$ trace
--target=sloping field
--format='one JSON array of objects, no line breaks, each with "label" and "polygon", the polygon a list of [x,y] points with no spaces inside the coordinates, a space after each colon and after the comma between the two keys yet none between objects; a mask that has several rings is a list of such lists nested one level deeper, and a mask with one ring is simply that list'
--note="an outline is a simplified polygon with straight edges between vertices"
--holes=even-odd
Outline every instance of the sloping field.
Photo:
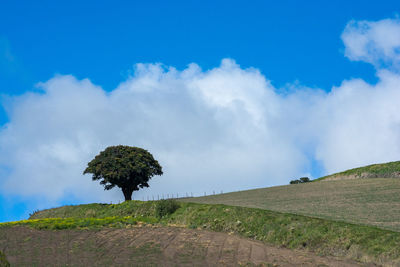
[{"label": "sloping field", "polygon": [[192,198],[183,201],[191,202],[213,204],[222,204],[263,209],[298,214],[327,219],[375,226],[396,231],[400,231],[400,178],[369,178],[367,179],[352,179],[346,180],[320,181],[309,183],[281,186],[252,190],[224,194],[204,197]]},{"label": "sloping field", "polygon": [[36,212],[30,220],[0,224],[0,229],[18,226],[30,227],[40,230],[68,230],[81,229],[100,230],[106,228],[128,228],[142,224],[173,226],[177,225],[192,229],[208,230],[236,235],[261,241],[269,245],[311,252],[321,256],[332,256],[355,260],[359,262],[382,264],[389,266],[397,266],[400,262],[400,233],[369,226],[365,226],[346,223],[260,209],[221,205],[216,205],[189,203],[181,203],[176,211],[159,217],[157,211],[162,201],[131,201],[113,205],[103,204],[95,204],[68,206]]},{"label": "sloping field", "polygon": [[0,250],[4,250],[12,266],[214,266],[218,265],[223,266],[256,266],[360,266],[356,262],[340,260],[330,257],[320,257],[305,251],[296,251],[268,246],[260,242],[222,233],[173,227],[148,227],[134,227],[127,229],[113,229],[109,228],[98,230],[64,230],[60,231],[38,230],[26,227],[16,227],[0,228]]}]

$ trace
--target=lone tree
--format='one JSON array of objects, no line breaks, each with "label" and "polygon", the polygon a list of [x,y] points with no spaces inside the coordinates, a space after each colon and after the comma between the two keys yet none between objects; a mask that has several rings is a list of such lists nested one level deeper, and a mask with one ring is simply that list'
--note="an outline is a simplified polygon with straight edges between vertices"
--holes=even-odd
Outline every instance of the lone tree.
[{"label": "lone tree", "polygon": [[99,184],[104,185],[104,190],[110,190],[116,186],[120,188],[124,194],[125,200],[131,200],[132,194],[133,192],[145,187],[149,187],[148,181],[155,175],[163,175],[162,168],[159,164],[147,150],[140,148],[120,145],[118,146],[112,146],[108,147],[97,155],[93,160],[88,163],[88,167],[84,170],[83,174],[92,173],[92,181],[101,180]]}]

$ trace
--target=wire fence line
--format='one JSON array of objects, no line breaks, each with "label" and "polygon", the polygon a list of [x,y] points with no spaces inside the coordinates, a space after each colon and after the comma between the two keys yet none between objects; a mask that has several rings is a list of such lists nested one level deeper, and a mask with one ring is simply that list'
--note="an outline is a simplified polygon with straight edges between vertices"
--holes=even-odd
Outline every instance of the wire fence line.
[{"label": "wire fence line", "polygon": [[210,193],[204,192],[204,196],[203,194],[199,194],[197,195],[192,192],[187,192],[183,194],[175,193],[168,194],[170,193],[165,194],[149,195],[140,197],[134,200],[151,201],[161,200],[170,199],[181,199],[197,197],[206,196],[216,195],[223,194],[223,190],[217,192],[214,190]]}]

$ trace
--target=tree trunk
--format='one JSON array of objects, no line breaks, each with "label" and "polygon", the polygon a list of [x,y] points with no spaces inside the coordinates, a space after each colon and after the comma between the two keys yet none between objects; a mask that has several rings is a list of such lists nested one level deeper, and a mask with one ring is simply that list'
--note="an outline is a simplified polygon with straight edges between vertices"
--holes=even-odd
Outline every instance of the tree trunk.
[{"label": "tree trunk", "polygon": [[125,201],[130,200],[132,200],[132,196],[133,190],[129,188],[122,188],[122,191],[124,195],[125,199]]}]

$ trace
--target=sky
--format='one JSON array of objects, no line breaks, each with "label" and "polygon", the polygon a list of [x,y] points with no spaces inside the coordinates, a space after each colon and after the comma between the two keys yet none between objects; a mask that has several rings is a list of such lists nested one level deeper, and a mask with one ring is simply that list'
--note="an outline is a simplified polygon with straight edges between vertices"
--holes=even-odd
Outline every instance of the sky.
[{"label": "sky", "polygon": [[124,199],[119,189],[106,191],[88,175],[81,175],[89,160],[108,146],[121,144],[141,147],[150,151],[163,167],[164,176],[152,178],[149,188],[134,192],[133,198],[140,200],[170,194],[187,194],[200,195],[287,184],[290,180],[305,176],[313,178],[354,167],[400,159],[400,2],[394,1],[116,1],[2,1],[0,11],[0,222],[26,219],[33,211],[62,205],[97,202],[118,203]]}]

